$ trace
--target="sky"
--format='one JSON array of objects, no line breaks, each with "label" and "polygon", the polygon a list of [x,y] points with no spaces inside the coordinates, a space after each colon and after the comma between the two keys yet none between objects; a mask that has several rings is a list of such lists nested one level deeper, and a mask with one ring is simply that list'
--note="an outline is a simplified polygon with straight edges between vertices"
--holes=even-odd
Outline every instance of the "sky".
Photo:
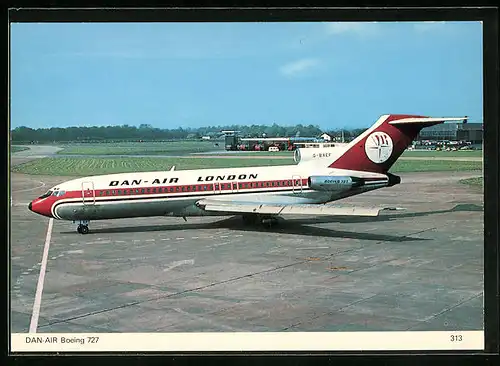
[{"label": "sky", "polygon": [[393,113],[426,115],[437,117],[470,116],[470,122],[481,122],[483,117],[482,24],[478,22],[277,22],[273,23],[12,23],[10,31],[11,128],[22,126],[36,128],[149,124],[158,128],[196,127],[239,124],[319,125],[323,130],[369,127],[380,115]]}]

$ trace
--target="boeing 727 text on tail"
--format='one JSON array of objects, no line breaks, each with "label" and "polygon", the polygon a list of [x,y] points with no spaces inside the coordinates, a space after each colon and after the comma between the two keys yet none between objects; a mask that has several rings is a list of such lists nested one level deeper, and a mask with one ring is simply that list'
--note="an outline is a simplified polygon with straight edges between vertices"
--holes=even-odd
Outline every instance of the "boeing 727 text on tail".
[{"label": "boeing 727 text on tail", "polygon": [[382,115],[373,126],[349,143],[327,148],[312,148],[300,149],[295,152],[296,165],[191,170],[179,171],[125,173],[87,177],[64,182],[52,188],[29,204],[30,210],[41,215],[57,219],[78,222],[77,232],[84,234],[89,233],[88,222],[94,220],[157,216],[173,216],[180,217],[212,215],[243,215],[244,221],[272,221],[278,216],[287,214],[377,216],[384,207],[343,207],[328,203],[340,199],[400,183],[400,178],[388,172],[394,163],[423,128],[448,121],[464,120],[464,118],[434,118],[412,115]]}]

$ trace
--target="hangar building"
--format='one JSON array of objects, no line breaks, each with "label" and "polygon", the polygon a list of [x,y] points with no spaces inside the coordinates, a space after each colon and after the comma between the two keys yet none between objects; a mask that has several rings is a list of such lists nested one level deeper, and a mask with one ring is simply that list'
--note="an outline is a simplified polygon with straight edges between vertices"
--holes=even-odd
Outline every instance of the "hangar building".
[{"label": "hangar building", "polygon": [[417,138],[417,140],[445,140],[458,141],[463,140],[472,142],[474,144],[482,143],[483,139],[483,123],[445,123],[422,129]]}]

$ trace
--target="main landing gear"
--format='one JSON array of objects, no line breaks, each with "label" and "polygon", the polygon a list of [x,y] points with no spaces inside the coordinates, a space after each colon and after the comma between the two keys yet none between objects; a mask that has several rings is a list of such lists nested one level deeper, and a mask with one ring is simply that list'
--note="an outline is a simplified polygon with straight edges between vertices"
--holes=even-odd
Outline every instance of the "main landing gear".
[{"label": "main landing gear", "polygon": [[243,221],[245,225],[255,225],[260,224],[266,227],[271,228],[273,225],[278,223],[278,219],[277,218],[273,216],[254,214],[246,214],[242,216]]},{"label": "main landing gear", "polygon": [[89,221],[87,220],[81,220],[79,221],[74,221],[74,223],[78,223],[77,230],[78,233],[82,234],[86,234],[89,232],[89,228],[88,227]]}]

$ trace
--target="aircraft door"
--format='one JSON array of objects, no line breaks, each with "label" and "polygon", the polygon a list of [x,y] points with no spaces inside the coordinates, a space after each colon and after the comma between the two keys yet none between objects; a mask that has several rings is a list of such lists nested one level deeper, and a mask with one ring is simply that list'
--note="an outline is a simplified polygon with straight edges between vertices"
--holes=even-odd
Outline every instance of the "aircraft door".
[{"label": "aircraft door", "polygon": [[220,194],[222,189],[221,184],[219,183],[215,183],[213,184],[214,190],[214,194]]},{"label": "aircraft door", "polygon": [[94,186],[93,182],[88,181],[86,182],[82,182],[82,196],[83,204],[86,205],[94,205],[95,203],[95,193]]},{"label": "aircraft door", "polygon": [[293,192],[294,194],[301,193],[302,193],[302,180],[301,176],[297,175],[293,175],[292,178],[292,186]]}]

